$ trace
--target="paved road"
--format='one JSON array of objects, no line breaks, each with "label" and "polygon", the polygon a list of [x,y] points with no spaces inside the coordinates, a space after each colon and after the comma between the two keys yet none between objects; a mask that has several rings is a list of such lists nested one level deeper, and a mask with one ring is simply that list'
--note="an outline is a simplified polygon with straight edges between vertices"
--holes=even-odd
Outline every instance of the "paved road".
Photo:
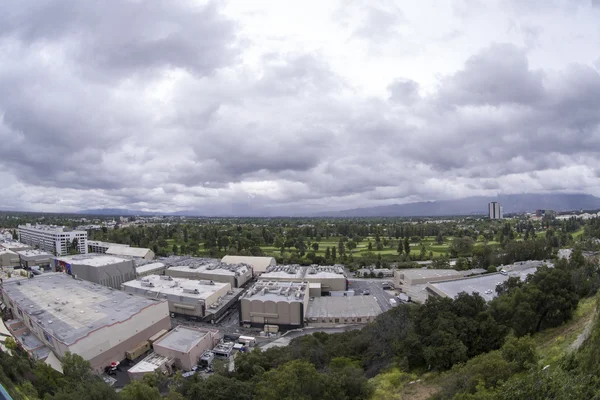
[{"label": "paved road", "polygon": [[361,294],[366,288],[370,291],[369,295],[374,297],[381,308],[382,312],[388,311],[391,307],[389,300],[394,297],[384,291],[382,287],[385,280],[377,279],[370,280],[366,279],[349,279],[349,289],[355,290],[355,295],[363,295]]}]

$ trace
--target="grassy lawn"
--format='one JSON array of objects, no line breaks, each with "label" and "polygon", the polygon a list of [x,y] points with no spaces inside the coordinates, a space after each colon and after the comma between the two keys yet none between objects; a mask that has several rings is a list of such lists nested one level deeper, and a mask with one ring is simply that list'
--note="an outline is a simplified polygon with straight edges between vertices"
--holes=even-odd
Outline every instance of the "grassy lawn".
[{"label": "grassy lawn", "polygon": [[584,228],[581,228],[577,231],[572,233],[572,235],[574,239],[578,239],[582,236],[584,232]]},{"label": "grassy lawn", "polygon": [[558,327],[545,330],[533,336],[536,342],[541,361],[544,365],[556,363],[568,350],[571,345],[585,329],[587,325],[591,322],[594,316],[596,305],[596,297],[581,299],[572,320]]}]

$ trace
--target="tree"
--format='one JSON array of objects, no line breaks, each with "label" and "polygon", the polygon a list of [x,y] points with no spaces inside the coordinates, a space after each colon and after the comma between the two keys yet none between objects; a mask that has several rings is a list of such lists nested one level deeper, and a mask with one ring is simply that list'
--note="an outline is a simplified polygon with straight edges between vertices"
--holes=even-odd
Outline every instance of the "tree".
[{"label": "tree", "polygon": [[352,252],[357,246],[356,242],[353,240],[349,240],[346,244],[346,247],[350,250],[351,254]]},{"label": "tree", "polygon": [[318,372],[313,364],[303,360],[294,360],[265,373],[257,385],[255,390],[256,398],[263,400],[303,400],[322,399],[328,388],[323,375]]},{"label": "tree", "polygon": [[473,251],[474,242],[472,238],[468,236],[455,238],[452,242],[450,246],[450,251],[453,256],[471,256]]},{"label": "tree", "polygon": [[74,238],[71,243],[70,246],[69,250],[69,254],[77,254],[79,253],[78,240],[77,238]]},{"label": "tree", "polygon": [[325,254],[325,259],[329,260],[331,257],[331,252],[330,247],[326,247]]},{"label": "tree", "polygon": [[338,253],[340,257],[343,257],[345,254],[345,245],[343,239],[344,238],[340,238],[338,242]]},{"label": "tree", "polygon": [[331,249],[331,258],[334,262],[336,259],[336,248],[334,245]]},{"label": "tree", "polygon": [[179,249],[177,245],[178,244],[173,244],[172,250],[173,254],[177,255],[179,251]]},{"label": "tree", "polygon": [[410,245],[409,240],[407,235],[404,239],[404,250],[406,255],[410,255]]},{"label": "tree", "polygon": [[156,387],[153,387],[142,381],[133,381],[124,387],[120,394],[120,398],[123,400],[161,400],[162,397],[159,391]]},{"label": "tree", "polygon": [[399,240],[398,243],[397,251],[398,255],[402,255],[403,251],[404,250],[402,241]]},{"label": "tree", "polygon": [[312,243],[312,247],[315,253],[316,252],[319,250],[319,243],[315,242]]}]

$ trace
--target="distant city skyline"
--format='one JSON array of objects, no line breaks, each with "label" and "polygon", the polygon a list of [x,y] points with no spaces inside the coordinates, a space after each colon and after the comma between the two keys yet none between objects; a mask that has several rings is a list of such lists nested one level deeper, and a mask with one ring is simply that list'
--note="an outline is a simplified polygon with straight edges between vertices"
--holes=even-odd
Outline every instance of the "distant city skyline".
[{"label": "distant city skyline", "polygon": [[149,8],[146,3],[115,0],[102,2],[21,0],[5,2],[0,18],[0,179],[2,194],[0,209],[51,212],[76,212],[83,209],[116,208],[164,212],[205,209],[208,214],[250,214],[265,210],[279,215],[512,193],[585,193],[600,196],[600,73],[599,29],[600,1],[495,1],[471,0],[406,2],[385,0],[279,2],[266,0],[182,1],[155,0]]}]

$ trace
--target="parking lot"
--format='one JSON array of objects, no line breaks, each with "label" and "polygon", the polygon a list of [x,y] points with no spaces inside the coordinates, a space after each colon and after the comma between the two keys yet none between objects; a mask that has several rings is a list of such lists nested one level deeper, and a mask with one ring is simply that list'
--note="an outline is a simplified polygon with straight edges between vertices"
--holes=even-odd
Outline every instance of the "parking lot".
[{"label": "parking lot", "polygon": [[389,300],[394,297],[394,295],[383,289],[384,284],[389,284],[393,286],[390,280],[383,280],[349,279],[349,290],[354,290],[356,295],[364,295],[365,290],[369,291],[369,295],[374,297],[381,308],[382,312],[388,311],[391,307]]}]

